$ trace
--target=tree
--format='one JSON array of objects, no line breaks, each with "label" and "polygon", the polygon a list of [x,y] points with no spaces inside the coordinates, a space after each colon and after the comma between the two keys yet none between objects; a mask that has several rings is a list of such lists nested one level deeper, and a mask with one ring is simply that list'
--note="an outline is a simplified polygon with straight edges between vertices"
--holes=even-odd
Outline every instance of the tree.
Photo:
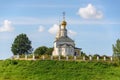
[{"label": "tree", "polygon": [[81,56],[87,56],[86,53],[85,54],[82,50],[81,52]]},{"label": "tree", "polygon": [[16,55],[19,54],[19,55],[23,54],[27,54],[32,53],[32,49],[31,42],[27,36],[28,35],[21,33],[23,34],[19,34],[15,39],[12,45],[11,50],[15,56]]},{"label": "tree", "polygon": [[93,57],[95,57],[99,56],[100,58],[100,55],[98,54],[94,54]]},{"label": "tree", "polygon": [[120,39],[117,40],[115,45],[112,45],[113,49],[113,54],[115,57],[119,57],[120,59]]},{"label": "tree", "polygon": [[42,55],[46,53],[44,52],[46,52],[48,48],[45,46],[40,46],[42,47],[38,47],[34,52],[34,54],[38,55]]},{"label": "tree", "polygon": [[45,54],[50,55],[52,55],[53,49],[54,48],[48,48],[46,52],[45,53]]}]

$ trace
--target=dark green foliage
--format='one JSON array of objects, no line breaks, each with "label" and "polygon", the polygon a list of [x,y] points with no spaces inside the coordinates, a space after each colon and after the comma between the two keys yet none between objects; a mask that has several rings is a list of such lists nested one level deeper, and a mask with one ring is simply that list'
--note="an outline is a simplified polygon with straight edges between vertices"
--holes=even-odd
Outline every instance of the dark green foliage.
[{"label": "dark green foliage", "polygon": [[12,45],[11,50],[15,56],[16,55],[19,54],[19,55],[24,54],[28,54],[32,52],[32,49],[31,42],[28,38],[26,34],[21,34],[17,36],[14,41]]},{"label": "dark green foliage", "polygon": [[46,52],[45,53],[45,54],[50,55],[52,55],[53,48],[48,48]]},{"label": "dark green foliage", "polygon": [[97,59],[97,55],[100,59],[100,55],[98,54],[94,54],[93,57],[95,59]]},{"label": "dark green foliage", "polygon": [[81,56],[87,56],[86,53],[85,54],[82,50],[81,52]]},{"label": "dark green foliage", "polygon": [[102,57],[107,57],[107,55],[102,55]]},{"label": "dark green foliage", "polygon": [[116,61],[119,61],[120,59],[120,39],[117,40],[115,45],[112,45],[113,49],[113,56],[115,57]]},{"label": "dark green foliage", "polygon": [[48,48],[45,46],[40,46],[42,47],[38,47],[34,52],[35,55],[42,55],[46,53],[44,52],[46,52]]},{"label": "dark green foliage", "polygon": [[6,60],[4,61],[0,61],[0,80],[119,80],[120,78],[120,65],[119,65],[115,63],[97,62],[84,62],[66,61],[44,61],[40,60],[32,61],[27,61],[21,60],[23,61],[10,60]]},{"label": "dark green foliage", "polygon": [[100,55],[98,54],[94,54],[93,57],[95,57],[99,56],[100,58]]},{"label": "dark green foliage", "polygon": [[38,47],[34,52],[34,54],[38,56],[39,55],[48,54],[46,55],[51,55],[53,50],[53,48],[49,48],[45,46],[40,46],[42,47]]}]

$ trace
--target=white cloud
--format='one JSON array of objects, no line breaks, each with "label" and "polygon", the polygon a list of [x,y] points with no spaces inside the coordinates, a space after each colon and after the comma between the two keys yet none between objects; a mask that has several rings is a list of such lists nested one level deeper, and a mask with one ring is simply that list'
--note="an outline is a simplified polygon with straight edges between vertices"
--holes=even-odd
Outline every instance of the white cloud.
[{"label": "white cloud", "polygon": [[4,20],[3,26],[0,27],[0,32],[10,32],[14,30],[14,29],[11,25],[11,21],[5,20]]},{"label": "white cloud", "polygon": [[38,31],[40,32],[44,32],[45,28],[43,26],[39,26]]},{"label": "white cloud", "polygon": [[70,30],[68,30],[68,34],[72,36],[78,35],[77,34],[77,32]]},{"label": "white cloud", "polygon": [[52,34],[56,34],[59,29],[59,26],[56,24],[54,24],[53,27],[52,27],[47,31]]},{"label": "white cloud", "polygon": [[78,13],[82,18],[87,19],[101,19],[103,17],[103,13],[99,10],[95,9],[97,8],[95,7],[91,4],[88,4],[86,7],[82,8],[81,7],[78,11]]}]

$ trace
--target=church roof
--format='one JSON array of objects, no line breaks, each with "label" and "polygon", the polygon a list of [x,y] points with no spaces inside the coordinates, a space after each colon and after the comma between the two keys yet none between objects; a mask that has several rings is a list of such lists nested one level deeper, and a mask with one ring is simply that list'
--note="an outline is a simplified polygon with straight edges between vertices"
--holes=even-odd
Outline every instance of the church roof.
[{"label": "church roof", "polygon": [[72,39],[67,36],[65,37],[61,37],[55,41],[62,42],[74,42]]},{"label": "church roof", "polygon": [[75,49],[82,50],[82,48],[79,48],[75,47]]},{"label": "church roof", "polygon": [[59,46],[65,46],[63,45],[74,47],[72,48],[76,48],[70,44],[63,43],[65,44],[59,44]]},{"label": "church roof", "polygon": [[73,48],[78,50],[82,50],[82,48],[78,48],[70,44],[64,43],[65,44],[60,44],[57,46],[64,46],[64,45],[73,47]]}]

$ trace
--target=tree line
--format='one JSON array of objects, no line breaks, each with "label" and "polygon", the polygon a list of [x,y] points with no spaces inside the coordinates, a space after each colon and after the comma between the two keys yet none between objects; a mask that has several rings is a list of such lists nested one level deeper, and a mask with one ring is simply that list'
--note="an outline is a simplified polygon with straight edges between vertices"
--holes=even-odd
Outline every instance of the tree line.
[{"label": "tree line", "polygon": [[50,55],[52,54],[53,48],[51,47],[41,46],[34,50],[36,51],[33,52],[32,44],[28,37],[26,36],[28,35],[21,33],[23,34],[20,34],[15,38],[11,48],[11,50],[14,56],[15,55],[19,55],[17,54],[22,55],[34,53],[36,55],[41,55],[45,54]]},{"label": "tree line", "polygon": [[[15,55],[19,54],[20,55],[25,54],[29,54],[33,53],[33,49],[31,43],[31,42],[27,36],[28,35],[21,33],[23,34],[20,34],[15,38],[11,48],[12,53]],[[36,48],[34,52],[35,55],[44,55],[42,54],[52,55],[53,48],[51,47],[41,46],[37,48]],[[113,51],[113,56],[120,60],[120,39],[117,39],[116,42],[117,43],[112,45]],[[81,52],[81,55],[87,55],[85,53]]]}]

